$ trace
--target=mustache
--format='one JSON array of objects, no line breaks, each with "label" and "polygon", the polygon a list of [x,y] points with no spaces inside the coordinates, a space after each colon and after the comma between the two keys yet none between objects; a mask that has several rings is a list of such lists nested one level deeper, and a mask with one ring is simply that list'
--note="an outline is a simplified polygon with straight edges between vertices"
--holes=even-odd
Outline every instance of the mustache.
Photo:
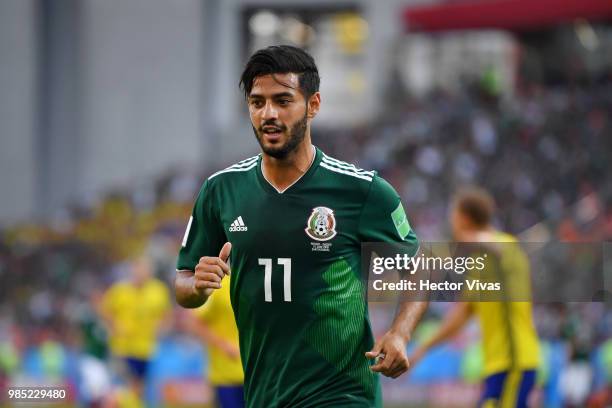
[{"label": "mustache", "polygon": [[273,127],[277,128],[282,131],[284,131],[288,128],[285,125],[281,124],[278,123],[273,120],[269,121],[267,121],[262,124],[258,129],[261,132],[263,132],[263,128],[266,127]]}]

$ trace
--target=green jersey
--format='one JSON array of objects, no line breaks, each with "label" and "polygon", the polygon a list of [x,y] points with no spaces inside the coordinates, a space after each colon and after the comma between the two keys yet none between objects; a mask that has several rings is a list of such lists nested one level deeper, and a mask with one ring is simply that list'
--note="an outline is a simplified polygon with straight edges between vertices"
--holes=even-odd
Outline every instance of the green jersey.
[{"label": "green jersey", "polygon": [[193,270],[201,256],[217,256],[225,241],[231,242],[231,299],[239,333],[241,357],[245,373],[245,399],[248,407],[369,407],[382,405],[378,375],[370,370],[371,362],[363,355],[373,347],[374,341],[369,322],[364,284],[360,277],[360,242],[405,242],[417,248],[417,239],[407,220],[398,195],[389,184],[372,171],[365,171],[327,156],[317,148],[313,163],[306,173],[281,194],[265,178],[261,170],[261,156],[255,156],[214,174],[206,180],[198,196],[184,238],[177,265],[179,270]]}]

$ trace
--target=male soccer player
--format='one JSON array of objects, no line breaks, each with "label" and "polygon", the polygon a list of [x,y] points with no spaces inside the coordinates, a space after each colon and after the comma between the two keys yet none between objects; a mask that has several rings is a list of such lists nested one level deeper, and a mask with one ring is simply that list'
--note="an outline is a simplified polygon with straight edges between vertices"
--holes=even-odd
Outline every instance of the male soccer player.
[{"label": "male soccer player", "polygon": [[[428,350],[454,336],[467,322],[472,315],[476,315],[479,320],[483,342],[484,362],[484,388],[478,407],[526,408],[528,395],[535,385],[536,370],[539,365],[539,343],[532,317],[531,303],[526,301],[472,301],[457,303],[443,322],[439,330],[427,341],[416,349],[410,358],[414,367]],[[497,230],[491,224],[494,208],[494,201],[488,193],[480,189],[473,188],[462,191],[455,196],[451,209],[450,218],[454,238],[459,242],[479,242],[496,248],[496,264],[490,268],[500,268],[496,276],[504,276],[515,289],[514,298],[527,297],[529,288],[529,264],[515,237]]]},{"label": "male soccer player", "polygon": [[143,396],[144,385],[149,369],[150,361],[156,350],[158,332],[164,323],[168,321],[171,310],[170,295],[165,284],[152,276],[152,268],[151,261],[144,256],[140,256],[131,262],[131,274],[130,279],[120,281],[112,285],[104,294],[99,307],[100,313],[110,329],[110,349],[115,359],[115,363],[127,381],[132,394],[121,394],[119,399],[134,400],[135,405]]},{"label": "male soccer player", "polygon": [[366,171],[328,156],[311,144],[311,123],[320,109],[319,74],[313,58],[303,50],[288,46],[274,46],[255,52],[246,64],[241,79],[254,132],[262,152],[214,174],[205,181],[194,206],[179,255],[175,285],[177,301],[184,307],[199,307],[215,289],[220,289],[222,276],[230,273],[228,262],[231,250],[231,298],[239,334],[241,358],[245,372],[245,400],[248,407],[370,407],[382,405],[377,372],[395,378],[407,370],[406,343],[427,305],[419,302],[401,304],[390,330],[375,343],[370,329],[364,288],[360,278],[360,245],[361,241],[404,242],[416,252],[417,239],[408,222],[398,195],[389,184],[372,171]]}]

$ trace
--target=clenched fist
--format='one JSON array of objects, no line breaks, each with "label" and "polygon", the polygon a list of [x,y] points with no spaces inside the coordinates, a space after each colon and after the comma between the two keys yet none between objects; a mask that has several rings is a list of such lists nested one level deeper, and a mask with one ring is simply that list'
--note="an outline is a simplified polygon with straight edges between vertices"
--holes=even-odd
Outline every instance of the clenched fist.
[{"label": "clenched fist", "polygon": [[224,276],[230,274],[230,269],[227,263],[231,249],[231,242],[226,242],[221,249],[218,257],[201,257],[195,269],[193,284],[193,289],[199,294],[207,297],[211,295],[214,290],[221,288],[221,281]]},{"label": "clenched fist", "polygon": [[406,355],[406,343],[400,336],[390,331],[377,341],[371,351],[365,353],[367,359],[376,359],[375,364],[370,367],[371,371],[379,372],[387,377],[396,378],[408,370],[410,363]]}]

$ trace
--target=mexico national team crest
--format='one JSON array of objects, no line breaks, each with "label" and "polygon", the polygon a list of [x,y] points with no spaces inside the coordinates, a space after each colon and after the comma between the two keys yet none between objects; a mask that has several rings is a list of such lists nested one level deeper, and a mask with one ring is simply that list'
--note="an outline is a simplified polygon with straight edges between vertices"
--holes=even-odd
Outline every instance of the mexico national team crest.
[{"label": "mexico national team crest", "polygon": [[329,208],[321,206],[314,208],[307,222],[307,227],[305,230],[306,234],[311,238],[318,241],[326,241],[332,239],[336,234],[336,222],[333,211]]}]

